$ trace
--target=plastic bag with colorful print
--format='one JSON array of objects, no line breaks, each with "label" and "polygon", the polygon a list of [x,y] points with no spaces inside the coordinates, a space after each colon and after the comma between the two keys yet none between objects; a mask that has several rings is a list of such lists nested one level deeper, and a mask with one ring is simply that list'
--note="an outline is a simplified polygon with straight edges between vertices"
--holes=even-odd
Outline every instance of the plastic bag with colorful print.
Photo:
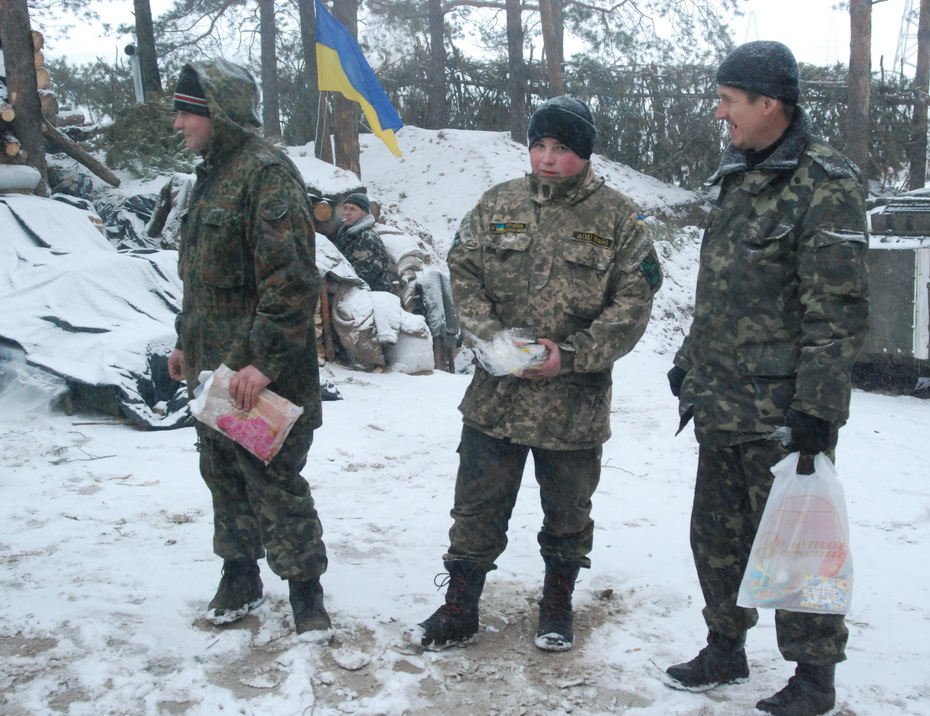
[{"label": "plastic bag with colorful print", "polygon": [[195,392],[195,398],[190,404],[191,412],[195,418],[230,438],[267,464],[274,458],[296,421],[304,411],[286,399],[267,389],[262,390],[255,406],[248,412],[237,409],[229,392],[230,379],[236,373],[223,364],[214,372],[204,371],[199,378],[200,384]]},{"label": "plastic bag with colorful print", "polygon": [[792,611],[826,614],[845,614],[849,611],[853,580],[853,564],[849,544],[849,531],[844,492],[832,461],[822,453],[814,457],[814,473],[810,475],[796,474],[800,454],[795,451],[772,468],[775,478],[763,513],[737,599],[738,606],[782,609]]}]

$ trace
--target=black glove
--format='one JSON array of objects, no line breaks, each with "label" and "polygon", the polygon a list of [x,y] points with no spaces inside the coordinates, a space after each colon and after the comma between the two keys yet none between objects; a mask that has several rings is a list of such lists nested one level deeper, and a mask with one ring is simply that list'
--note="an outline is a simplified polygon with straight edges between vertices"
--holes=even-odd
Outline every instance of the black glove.
[{"label": "black glove", "polygon": [[789,408],[786,413],[785,420],[786,425],[791,431],[791,439],[786,448],[793,452],[797,451],[804,455],[814,455],[828,450],[831,443],[833,428],[833,424],[829,421]]},{"label": "black glove", "polygon": [[671,392],[675,397],[679,397],[682,385],[687,371],[677,366],[674,366],[667,374]]}]

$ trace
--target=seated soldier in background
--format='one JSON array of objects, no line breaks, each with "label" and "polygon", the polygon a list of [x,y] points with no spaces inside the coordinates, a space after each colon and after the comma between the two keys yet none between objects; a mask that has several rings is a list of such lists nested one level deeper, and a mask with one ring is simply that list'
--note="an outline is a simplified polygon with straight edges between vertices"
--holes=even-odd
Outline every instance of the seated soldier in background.
[{"label": "seated soldier in background", "polygon": [[393,292],[389,258],[383,243],[378,234],[373,228],[375,217],[370,214],[370,204],[366,195],[361,193],[352,193],[343,200],[343,224],[332,240],[339,251],[349,260],[359,277],[366,282],[372,291],[384,291]]}]

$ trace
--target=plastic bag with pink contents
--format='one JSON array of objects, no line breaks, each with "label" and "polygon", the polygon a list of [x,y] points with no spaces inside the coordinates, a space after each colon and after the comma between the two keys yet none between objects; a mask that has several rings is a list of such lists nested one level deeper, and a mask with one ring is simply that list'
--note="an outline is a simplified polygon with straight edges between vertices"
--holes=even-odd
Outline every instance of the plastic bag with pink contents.
[{"label": "plastic bag with pink contents", "polygon": [[215,372],[203,371],[199,377],[200,384],[195,391],[195,398],[190,404],[191,413],[199,420],[230,438],[267,464],[275,457],[295,422],[304,411],[302,407],[296,405],[266,388],[260,394],[257,404],[247,413],[236,408],[229,391],[230,379],[236,373],[224,365],[220,365]]}]

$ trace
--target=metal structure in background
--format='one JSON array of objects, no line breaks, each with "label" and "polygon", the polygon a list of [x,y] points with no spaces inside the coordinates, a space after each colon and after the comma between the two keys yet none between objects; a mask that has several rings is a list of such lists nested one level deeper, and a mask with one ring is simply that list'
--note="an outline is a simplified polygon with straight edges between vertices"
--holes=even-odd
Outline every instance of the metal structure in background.
[{"label": "metal structure in background", "polygon": [[930,189],[921,189],[896,197],[870,216],[872,236],[869,254],[870,284],[870,330],[860,359],[859,374],[863,376],[882,374],[889,381],[914,390],[921,389],[930,353]]},{"label": "metal structure in background", "polygon": [[905,0],[905,6],[902,15],[901,28],[896,49],[893,69],[904,75],[909,68],[912,75],[916,70],[918,39],[918,13],[914,6],[914,0]]},{"label": "metal structure in background", "polygon": [[124,49],[125,54],[129,56],[130,66],[133,82],[134,92],[137,104],[145,104],[145,97],[140,59],[135,46],[129,43]]}]

